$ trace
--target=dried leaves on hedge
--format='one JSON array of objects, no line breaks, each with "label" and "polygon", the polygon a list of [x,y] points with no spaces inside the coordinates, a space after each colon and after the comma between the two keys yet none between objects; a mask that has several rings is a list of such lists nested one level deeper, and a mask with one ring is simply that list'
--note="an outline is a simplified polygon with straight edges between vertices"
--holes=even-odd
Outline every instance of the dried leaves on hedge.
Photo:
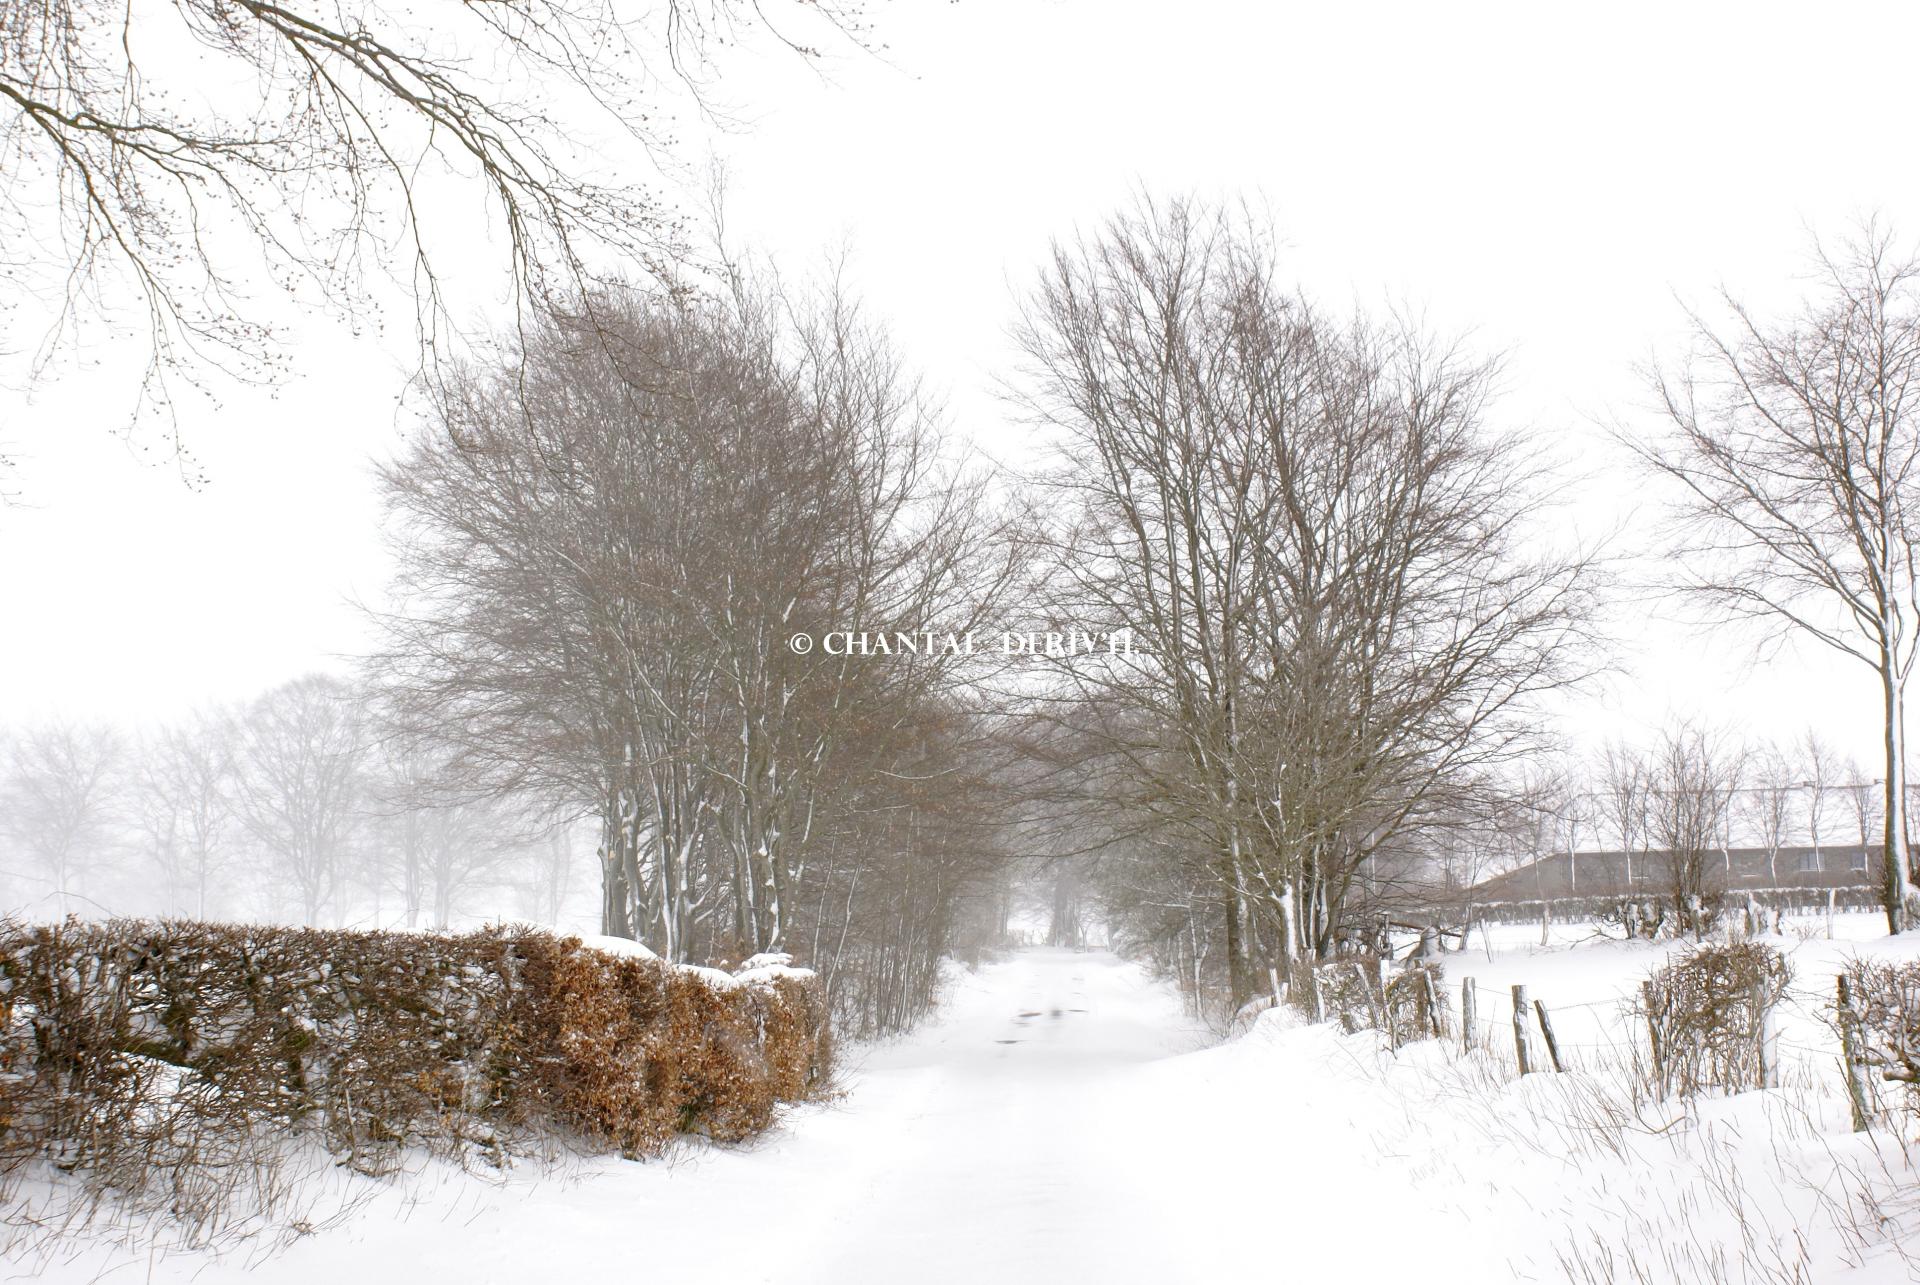
[{"label": "dried leaves on hedge", "polygon": [[772,965],[739,978],[593,951],[574,939],[500,929],[454,936],[120,920],[33,926],[0,921],[0,1166],[44,1157],[117,1190],[203,1207],[220,1166],[234,1164],[265,1131],[299,1131],[362,1170],[379,1171],[408,1147],[497,1159],[528,1141],[558,1137],[644,1156],[684,1130],[735,1140],[766,1126],[777,1102],[805,1097],[825,1076],[830,1042],[812,974]]}]

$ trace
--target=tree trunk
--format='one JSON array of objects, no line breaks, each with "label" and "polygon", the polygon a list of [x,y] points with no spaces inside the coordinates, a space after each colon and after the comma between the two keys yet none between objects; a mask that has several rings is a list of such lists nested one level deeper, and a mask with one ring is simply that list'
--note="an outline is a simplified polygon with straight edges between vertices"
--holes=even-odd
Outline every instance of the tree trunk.
[{"label": "tree trunk", "polygon": [[1295,937],[1297,930],[1295,919],[1295,898],[1293,888],[1289,885],[1282,888],[1277,903],[1279,926],[1278,935],[1281,961],[1289,981],[1292,976],[1292,970],[1296,952]]},{"label": "tree trunk", "polygon": [[633,898],[628,882],[629,856],[626,848],[632,839],[632,831],[626,826],[616,797],[609,800],[610,805],[602,820],[602,838],[599,855],[601,860],[603,897],[602,901],[601,932],[606,936],[633,939],[636,933],[629,913]]},{"label": "tree trunk", "polygon": [[1244,957],[1243,930],[1243,896],[1241,891],[1238,864],[1230,859],[1227,874],[1227,895],[1224,900],[1225,920],[1225,948],[1227,953],[1230,1013],[1237,1013],[1249,997],[1248,971]]},{"label": "tree trunk", "polygon": [[1898,683],[1895,659],[1888,643],[1883,643],[1881,656],[1884,720],[1884,749],[1886,754],[1882,894],[1890,933],[1897,934],[1905,929],[1905,900],[1907,876],[1902,695]]}]

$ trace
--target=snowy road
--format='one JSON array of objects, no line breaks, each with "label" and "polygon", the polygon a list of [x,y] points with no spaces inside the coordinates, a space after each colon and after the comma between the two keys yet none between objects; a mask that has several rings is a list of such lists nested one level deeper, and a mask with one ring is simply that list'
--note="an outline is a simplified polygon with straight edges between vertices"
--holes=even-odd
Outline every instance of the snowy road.
[{"label": "snowy road", "polygon": [[[1111,954],[1027,950],[961,979],[937,1019],[911,1038],[864,1053],[837,1104],[802,1108],[753,1146],[691,1149],[672,1162],[585,1161],[562,1176],[528,1167],[500,1184],[436,1169],[383,1191],[343,1224],[322,1230],[252,1270],[239,1254],[211,1262],[193,1254],[125,1264],[106,1280],[279,1281],[330,1285],[443,1280],[508,1285],[601,1278],[678,1285],[702,1281],[861,1285],[871,1282],[1001,1282],[1386,1281],[1405,1271],[1405,1247],[1420,1238],[1470,1279],[1510,1279],[1503,1263],[1467,1241],[1447,1183],[1423,1185],[1381,1165],[1369,1136],[1384,1108],[1329,1062],[1332,1037],[1303,1031],[1279,1044],[1261,1036],[1206,1050],[1170,991]],[[89,1258],[52,1266],[47,1279],[87,1280],[101,1264]]]},{"label": "snowy road", "polygon": [[893,1278],[901,1263],[921,1264],[922,1279],[945,1281],[1181,1279],[1172,1269],[1186,1256],[1160,1218],[1159,1190],[1166,1185],[1139,1133],[1161,1127],[1162,1113],[1142,1119],[1138,1075],[1142,1065],[1194,1047],[1203,1037],[1189,1028],[1171,995],[1110,955],[1030,950],[962,985],[942,1023],[906,1044],[874,1053],[862,1069],[847,1109],[869,1162],[828,1201],[799,1279],[873,1282]]}]

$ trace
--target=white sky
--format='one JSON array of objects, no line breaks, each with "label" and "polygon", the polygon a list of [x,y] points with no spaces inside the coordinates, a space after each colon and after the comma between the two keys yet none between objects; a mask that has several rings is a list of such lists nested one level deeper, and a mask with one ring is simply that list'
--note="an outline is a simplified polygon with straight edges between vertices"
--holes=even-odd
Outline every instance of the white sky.
[{"label": "white sky", "polygon": [[[1051,239],[1097,221],[1138,189],[1261,198],[1276,216],[1296,279],[1329,304],[1406,302],[1510,357],[1500,418],[1556,440],[1595,475],[1576,506],[1584,525],[1627,512],[1642,488],[1618,472],[1594,424],[1637,415],[1644,396],[1633,365],[1675,344],[1681,307],[1724,281],[1761,303],[1791,298],[1812,227],[1837,235],[1868,211],[1920,235],[1911,70],[1920,6],[1650,6],[1116,3],[1111,0],[898,1],[872,11],[889,57],[837,56],[822,74],[772,50],[735,55],[722,91],[748,125],[709,142],[687,121],[687,154],[711,147],[728,160],[733,236],[799,272],[850,244],[856,286],[950,403],[958,429],[997,455],[1017,458],[1026,438],[992,394],[1014,301]],[[368,461],[392,449],[407,352],[308,321],[293,380],[275,396],[238,388],[183,418],[183,433],[213,478],[195,492],[115,438],[126,407],[101,403],[89,363],[112,366],[111,346],[98,343],[32,396],[0,388],[0,439],[24,458],[11,483],[21,502],[0,510],[0,722],[61,710],[94,717],[165,718],[204,700],[242,698],[357,647],[365,632],[351,599],[377,598],[385,575]],[[1754,670],[1738,642],[1649,622],[1633,611],[1627,673],[1565,716],[1583,739],[1645,728],[1677,713],[1736,722],[1755,733],[1792,735],[1812,720],[1864,761],[1874,753],[1874,691],[1866,675],[1794,653]]]}]

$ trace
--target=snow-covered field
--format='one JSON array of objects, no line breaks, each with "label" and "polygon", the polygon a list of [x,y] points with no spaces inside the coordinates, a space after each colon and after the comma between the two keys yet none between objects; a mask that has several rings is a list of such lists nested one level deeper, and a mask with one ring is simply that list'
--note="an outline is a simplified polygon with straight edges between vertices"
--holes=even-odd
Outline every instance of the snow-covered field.
[{"label": "snow-covered field", "polygon": [[[1900,1241],[1920,1239],[1920,1152],[1887,1131],[1854,1135],[1841,1077],[1838,1040],[1825,1015],[1844,962],[1862,954],[1901,961],[1920,957],[1920,937],[1886,938],[1883,917],[1860,914],[1824,917],[1787,922],[1785,934],[1767,938],[1788,956],[1794,981],[1777,1016],[1782,1085],[1777,1091],[1698,1100],[1692,1110],[1665,1103],[1636,1103],[1626,1087],[1643,1034],[1630,1002],[1647,972],[1684,945],[1605,941],[1588,925],[1556,926],[1543,947],[1538,925],[1494,928],[1491,951],[1477,933],[1471,950],[1445,958],[1456,1006],[1461,977],[1476,978],[1486,1053],[1467,1060],[1424,1046],[1370,1064],[1393,1098],[1433,1104],[1395,1145],[1427,1154],[1436,1178],[1472,1190],[1498,1191],[1510,1210],[1501,1234],[1512,1238],[1516,1276],[1540,1280],[1920,1281],[1920,1270],[1900,1252]],[[1576,1073],[1487,1085],[1512,1073],[1511,986],[1518,982],[1548,1007],[1564,1054]]]},{"label": "snow-covered field", "polygon": [[[220,1282],[254,1275],[285,1282],[523,1282],[609,1276],[658,1282],[1323,1281],[1381,1282],[1438,1275],[1467,1281],[1668,1280],[1881,1282],[1913,1279],[1889,1241],[1914,1229],[1916,1177],[1891,1141],[1852,1135],[1816,1003],[1851,949],[1920,953],[1920,942],[1870,942],[1871,921],[1845,920],[1840,941],[1785,939],[1807,998],[1782,1029],[1793,1056],[1783,1090],[1711,1102],[1692,1114],[1659,1105],[1634,1112],[1615,1068],[1626,1027],[1616,1004],[1668,947],[1561,941],[1542,949],[1536,928],[1497,929],[1491,961],[1480,947],[1448,959],[1451,975],[1478,977],[1491,1050],[1468,1057],[1434,1043],[1385,1052],[1375,1034],[1347,1036],[1268,1013],[1243,1037],[1218,1045],[1184,1017],[1173,993],[1112,954],[1030,949],[958,977],[938,1019],[911,1038],[852,1054],[839,1100],[796,1110],[757,1144],[735,1148],[691,1146],[664,1162],[578,1161],[556,1172],[529,1165],[498,1181],[439,1166],[365,1189],[358,1208],[261,1264],[256,1253],[137,1255],[103,1246],[12,1264],[12,1274],[62,1282],[94,1279]],[[1562,1039],[1591,1072],[1513,1080],[1498,993],[1520,980],[1551,1007]]]}]

